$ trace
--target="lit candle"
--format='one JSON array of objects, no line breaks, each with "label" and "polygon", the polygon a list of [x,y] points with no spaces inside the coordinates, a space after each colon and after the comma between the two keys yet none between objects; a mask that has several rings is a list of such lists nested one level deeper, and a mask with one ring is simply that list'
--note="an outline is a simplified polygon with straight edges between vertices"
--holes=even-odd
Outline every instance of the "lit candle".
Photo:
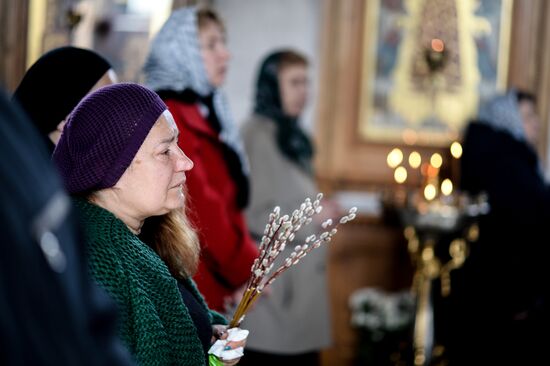
[{"label": "lit candle", "polygon": [[416,169],[417,168],[421,165],[421,156],[418,152],[414,151],[409,155],[408,162],[411,167]]},{"label": "lit candle", "polygon": [[442,165],[443,161],[442,157],[439,153],[435,153],[431,156],[430,161],[430,163],[434,168],[439,169]]},{"label": "lit candle", "polygon": [[461,157],[463,150],[461,144],[458,142],[456,141],[452,143],[450,147],[451,154],[454,158],[458,159]]},{"label": "lit candle", "polygon": [[407,178],[407,171],[403,166],[399,166],[394,172],[394,177],[397,183],[401,184],[405,182]]},{"label": "lit candle", "polygon": [[387,159],[387,163],[391,168],[395,168],[396,167],[402,162],[403,158],[403,154],[401,150],[397,148],[395,148],[388,154]]},{"label": "lit candle", "polygon": [[441,191],[445,196],[449,196],[452,193],[453,189],[453,185],[451,180],[449,179],[445,179],[441,184]]},{"label": "lit candle", "polygon": [[437,192],[436,186],[430,183],[426,185],[426,186],[424,189],[424,197],[429,201],[433,200],[436,196]]}]

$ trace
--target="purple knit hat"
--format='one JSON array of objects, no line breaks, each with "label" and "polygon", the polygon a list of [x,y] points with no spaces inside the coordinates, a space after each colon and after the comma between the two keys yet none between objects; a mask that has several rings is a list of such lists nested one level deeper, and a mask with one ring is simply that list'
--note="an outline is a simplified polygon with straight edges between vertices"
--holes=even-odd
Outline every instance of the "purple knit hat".
[{"label": "purple knit hat", "polygon": [[60,140],[54,151],[53,158],[59,170],[68,192],[72,194],[84,193],[114,186],[128,167],[154,124],[167,107],[156,93],[135,83],[120,83],[103,87],[85,97],[71,113],[65,126]]}]

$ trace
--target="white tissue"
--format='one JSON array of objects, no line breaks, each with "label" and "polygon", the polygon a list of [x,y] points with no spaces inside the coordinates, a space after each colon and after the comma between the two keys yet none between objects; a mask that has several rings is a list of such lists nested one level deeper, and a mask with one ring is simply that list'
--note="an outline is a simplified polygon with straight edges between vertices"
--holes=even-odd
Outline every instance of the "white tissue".
[{"label": "white tissue", "polygon": [[244,348],[242,347],[234,348],[236,349],[225,350],[226,345],[228,341],[238,342],[244,340],[248,337],[249,331],[238,328],[231,328],[227,330],[228,336],[225,340],[217,340],[211,347],[208,352],[209,354],[213,354],[222,360],[231,360],[242,357],[244,353]]}]

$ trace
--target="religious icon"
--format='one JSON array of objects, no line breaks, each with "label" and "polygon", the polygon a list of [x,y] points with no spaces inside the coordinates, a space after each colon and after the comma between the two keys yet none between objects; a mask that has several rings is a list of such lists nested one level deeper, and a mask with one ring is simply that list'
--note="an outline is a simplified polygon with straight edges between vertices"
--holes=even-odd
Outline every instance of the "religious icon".
[{"label": "religious icon", "polygon": [[416,144],[431,146],[444,146],[457,138],[463,125],[476,113],[479,103],[505,87],[508,63],[512,0],[372,0],[366,5],[359,131],[364,139],[378,142]]}]

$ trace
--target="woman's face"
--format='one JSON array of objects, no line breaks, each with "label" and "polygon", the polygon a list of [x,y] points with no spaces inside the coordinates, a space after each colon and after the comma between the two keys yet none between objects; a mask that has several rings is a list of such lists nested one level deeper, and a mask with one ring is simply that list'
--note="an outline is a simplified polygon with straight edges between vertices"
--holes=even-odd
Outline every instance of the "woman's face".
[{"label": "woman's face", "polygon": [[201,53],[209,83],[215,87],[219,87],[224,83],[226,75],[228,63],[230,56],[229,52],[226,46],[225,35],[222,29],[217,23],[210,21],[199,29],[199,41]]},{"label": "woman's face", "polygon": [[528,100],[524,100],[519,103],[519,109],[520,115],[522,120],[526,138],[529,143],[530,143],[536,148],[539,141],[540,131],[540,121],[536,109],[536,105],[532,102]]},{"label": "woman's face", "polygon": [[144,219],[153,216],[163,215],[172,210],[183,207],[184,203],[184,187],[186,179],[185,172],[193,168],[193,163],[178,146],[178,129],[170,112],[165,111],[157,121],[147,136],[130,165],[114,187],[121,204],[130,209],[133,215]]},{"label": "woman's face", "polygon": [[303,111],[307,102],[308,92],[308,84],[307,69],[305,65],[299,64],[285,66],[279,73],[279,85],[281,97],[282,109],[287,116],[294,117],[299,117]]},{"label": "woman's face", "polygon": [[[109,69],[109,70],[102,75],[102,76],[90,90],[87,94],[91,93],[104,86],[114,84],[118,82],[116,74],[113,69]],[[63,120],[57,125],[55,130],[49,133],[48,136],[55,146],[58,143],[66,123],[67,117]]]}]

